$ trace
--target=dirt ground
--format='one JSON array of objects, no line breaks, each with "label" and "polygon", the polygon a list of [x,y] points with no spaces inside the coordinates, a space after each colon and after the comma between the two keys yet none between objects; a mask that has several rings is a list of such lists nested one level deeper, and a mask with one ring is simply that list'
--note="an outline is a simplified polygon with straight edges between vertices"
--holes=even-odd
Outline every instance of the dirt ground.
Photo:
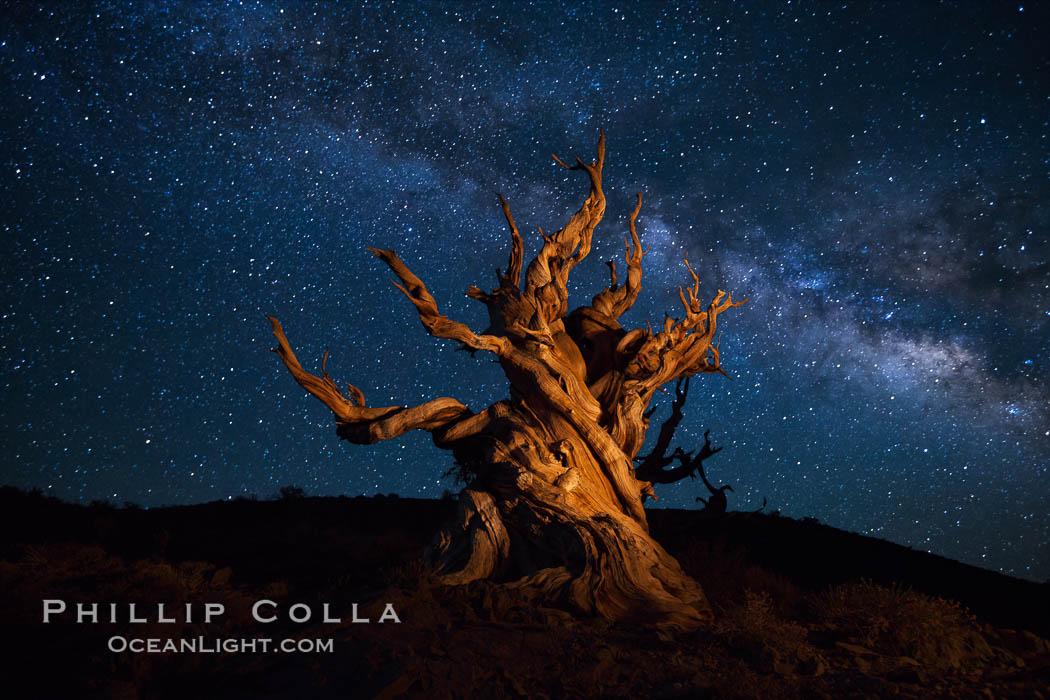
[{"label": "dirt ground", "polygon": [[[1050,592],[1047,585],[1018,580],[882,541],[772,514],[733,514],[707,519],[692,511],[650,511],[652,533],[704,587],[719,616],[711,628],[680,634],[574,616],[486,581],[454,589],[435,584],[418,557],[452,504],[392,497],[252,500],[158,509],[81,507],[8,488],[0,489],[0,565],[5,673],[13,697],[225,698],[336,697],[758,697],[1050,697]],[[203,653],[110,651],[114,638],[172,640],[269,639],[314,647],[312,651],[250,651]],[[77,603],[100,603],[98,623],[74,621]],[[43,600],[64,600],[68,610],[42,623]],[[278,618],[265,624],[252,617],[253,604],[271,600],[261,610]],[[204,603],[222,603],[224,614],[204,623]],[[147,623],[130,623],[128,605],[134,602]],[[158,622],[157,602],[175,622]],[[116,603],[116,622],[109,622],[110,603]]]}]

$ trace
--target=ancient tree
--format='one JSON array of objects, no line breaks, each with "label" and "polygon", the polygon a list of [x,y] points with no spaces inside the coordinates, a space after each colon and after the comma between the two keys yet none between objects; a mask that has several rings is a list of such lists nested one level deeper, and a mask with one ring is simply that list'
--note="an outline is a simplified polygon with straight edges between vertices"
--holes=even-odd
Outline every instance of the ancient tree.
[{"label": "ancient tree", "polygon": [[543,237],[539,253],[525,268],[523,241],[505,198],[498,196],[510,235],[510,259],[492,292],[471,285],[465,293],[487,307],[491,325],[480,334],[443,314],[422,280],[391,250],[368,249],[394,272],[397,288],[409,299],[428,333],[495,356],[509,381],[509,397],[476,414],[454,398],[441,397],[416,406],[369,407],[361,391],[350,384],[342,390],[326,372],[327,351],[322,359],[320,376],[305,371],[298,361],[278,320],[270,317],[280,357],[297,382],[334,412],[339,437],[361,445],[394,438],[412,429],[429,430],[437,447],[450,450],[469,476],[456,519],[443,529],[432,548],[431,558],[442,580],[453,585],[488,577],[535,593],[549,602],[615,620],[642,622],[689,629],[710,618],[712,611],[700,587],[649,534],[643,499],[652,494],[652,484],[632,465],[649,427],[645,409],[663,384],[696,374],[722,372],[715,333],[721,312],[744,303],[721,291],[705,305],[701,303],[699,278],[686,262],[693,284],[680,288],[681,318],[666,318],[661,328],[623,329],[618,319],[631,308],[641,291],[643,251],[636,228],[642,197],[630,215],[626,245],[626,279],[620,284],[615,263],[609,262],[611,281],[588,305],[569,311],[567,284],[571,272],[590,252],[593,234],[607,206],[602,187],[606,140],[602,133],[593,162],[556,163],[588,177],[590,194],[561,231]]}]

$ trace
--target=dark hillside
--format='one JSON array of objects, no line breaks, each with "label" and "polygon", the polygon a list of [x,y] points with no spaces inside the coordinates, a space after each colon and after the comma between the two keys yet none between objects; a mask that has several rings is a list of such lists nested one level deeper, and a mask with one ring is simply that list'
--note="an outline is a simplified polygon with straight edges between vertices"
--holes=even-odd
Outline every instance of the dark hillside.
[{"label": "dark hillside", "polygon": [[[0,579],[7,660],[24,697],[459,697],[477,695],[548,697],[637,695],[733,697],[855,696],[968,697],[983,691],[998,697],[1039,697],[1050,681],[1050,647],[1042,636],[1050,632],[1047,588],[819,524],[763,514],[733,514],[708,519],[690,511],[652,510],[651,531],[704,587],[720,615],[714,628],[681,636],[574,616],[488,582],[448,589],[429,580],[418,554],[454,507],[451,502],[396,498],[292,498],[152,509],[77,506],[7,488],[0,490]],[[291,653],[136,653],[106,649],[114,638],[331,640],[332,650]],[[42,624],[44,598],[78,602],[120,603],[118,621],[76,624],[70,611]],[[251,616],[252,604],[272,599],[277,620],[263,625]],[[157,602],[171,615],[191,604],[191,621],[157,622]],[[303,624],[287,619],[292,603],[308,604],[314,616]],[[201,612],[208,601],[225,605],[225,615],[204,624]],[[149,622],[129,624],[126,606],[132,601]],[[377,624],[387,602],[402,622]],[[342,623],[323,622],[324,603]],[[352,624],[354,604],[370,624]]]}]

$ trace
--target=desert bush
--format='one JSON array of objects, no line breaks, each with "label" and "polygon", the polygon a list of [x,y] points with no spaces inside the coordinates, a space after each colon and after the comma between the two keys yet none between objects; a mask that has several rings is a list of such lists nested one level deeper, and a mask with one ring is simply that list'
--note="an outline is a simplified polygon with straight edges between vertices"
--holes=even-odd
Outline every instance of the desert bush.
[{"label": "desert bush", "polygon": [[715,631],[726,640],[730,648],[764,671],[791,672],[802,662],[809,662],[817,658],[818,652],[808,641],[808,633],[805,627],[784,617],[778,612],[771,596],[765,591],[758,591],[745,590],[743,604],[727,608],[717,622]]},{"label": "desert bush", "polygon": [[944,668],[955,668],[990,657],[992,653],[973,616],[957,602],[929,596],[898,584],[883,586],[866,579],[836,586],[816,597],[813,608],[818,620],[830,629],[882,654],[910,657],[923,664]]},{"label": "desert bush", "polygon": [[421,591],[431,587],[436,583],[435,575],[433,567],[424,561],[422,556],[417,555],[401,563],[388,567],[384,567],[381,571],[381,577],[390,587],[402,589],[409,591]]}]

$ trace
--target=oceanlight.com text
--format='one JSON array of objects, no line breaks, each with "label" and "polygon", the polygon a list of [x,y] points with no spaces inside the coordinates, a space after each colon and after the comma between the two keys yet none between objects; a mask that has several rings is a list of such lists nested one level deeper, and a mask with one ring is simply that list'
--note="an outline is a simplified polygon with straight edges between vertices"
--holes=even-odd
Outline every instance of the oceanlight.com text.
[{"label": "oceanlight.com text", "polygon": [[128,637],[116,635],[107,640],[107,648],[113,653],[196,653],[209,654],[232,653],[332,653],[334,649],[334,639],[291,638],[276,640],[269,638],[223,638],[219,639],[203,637],[173,639]]}]

